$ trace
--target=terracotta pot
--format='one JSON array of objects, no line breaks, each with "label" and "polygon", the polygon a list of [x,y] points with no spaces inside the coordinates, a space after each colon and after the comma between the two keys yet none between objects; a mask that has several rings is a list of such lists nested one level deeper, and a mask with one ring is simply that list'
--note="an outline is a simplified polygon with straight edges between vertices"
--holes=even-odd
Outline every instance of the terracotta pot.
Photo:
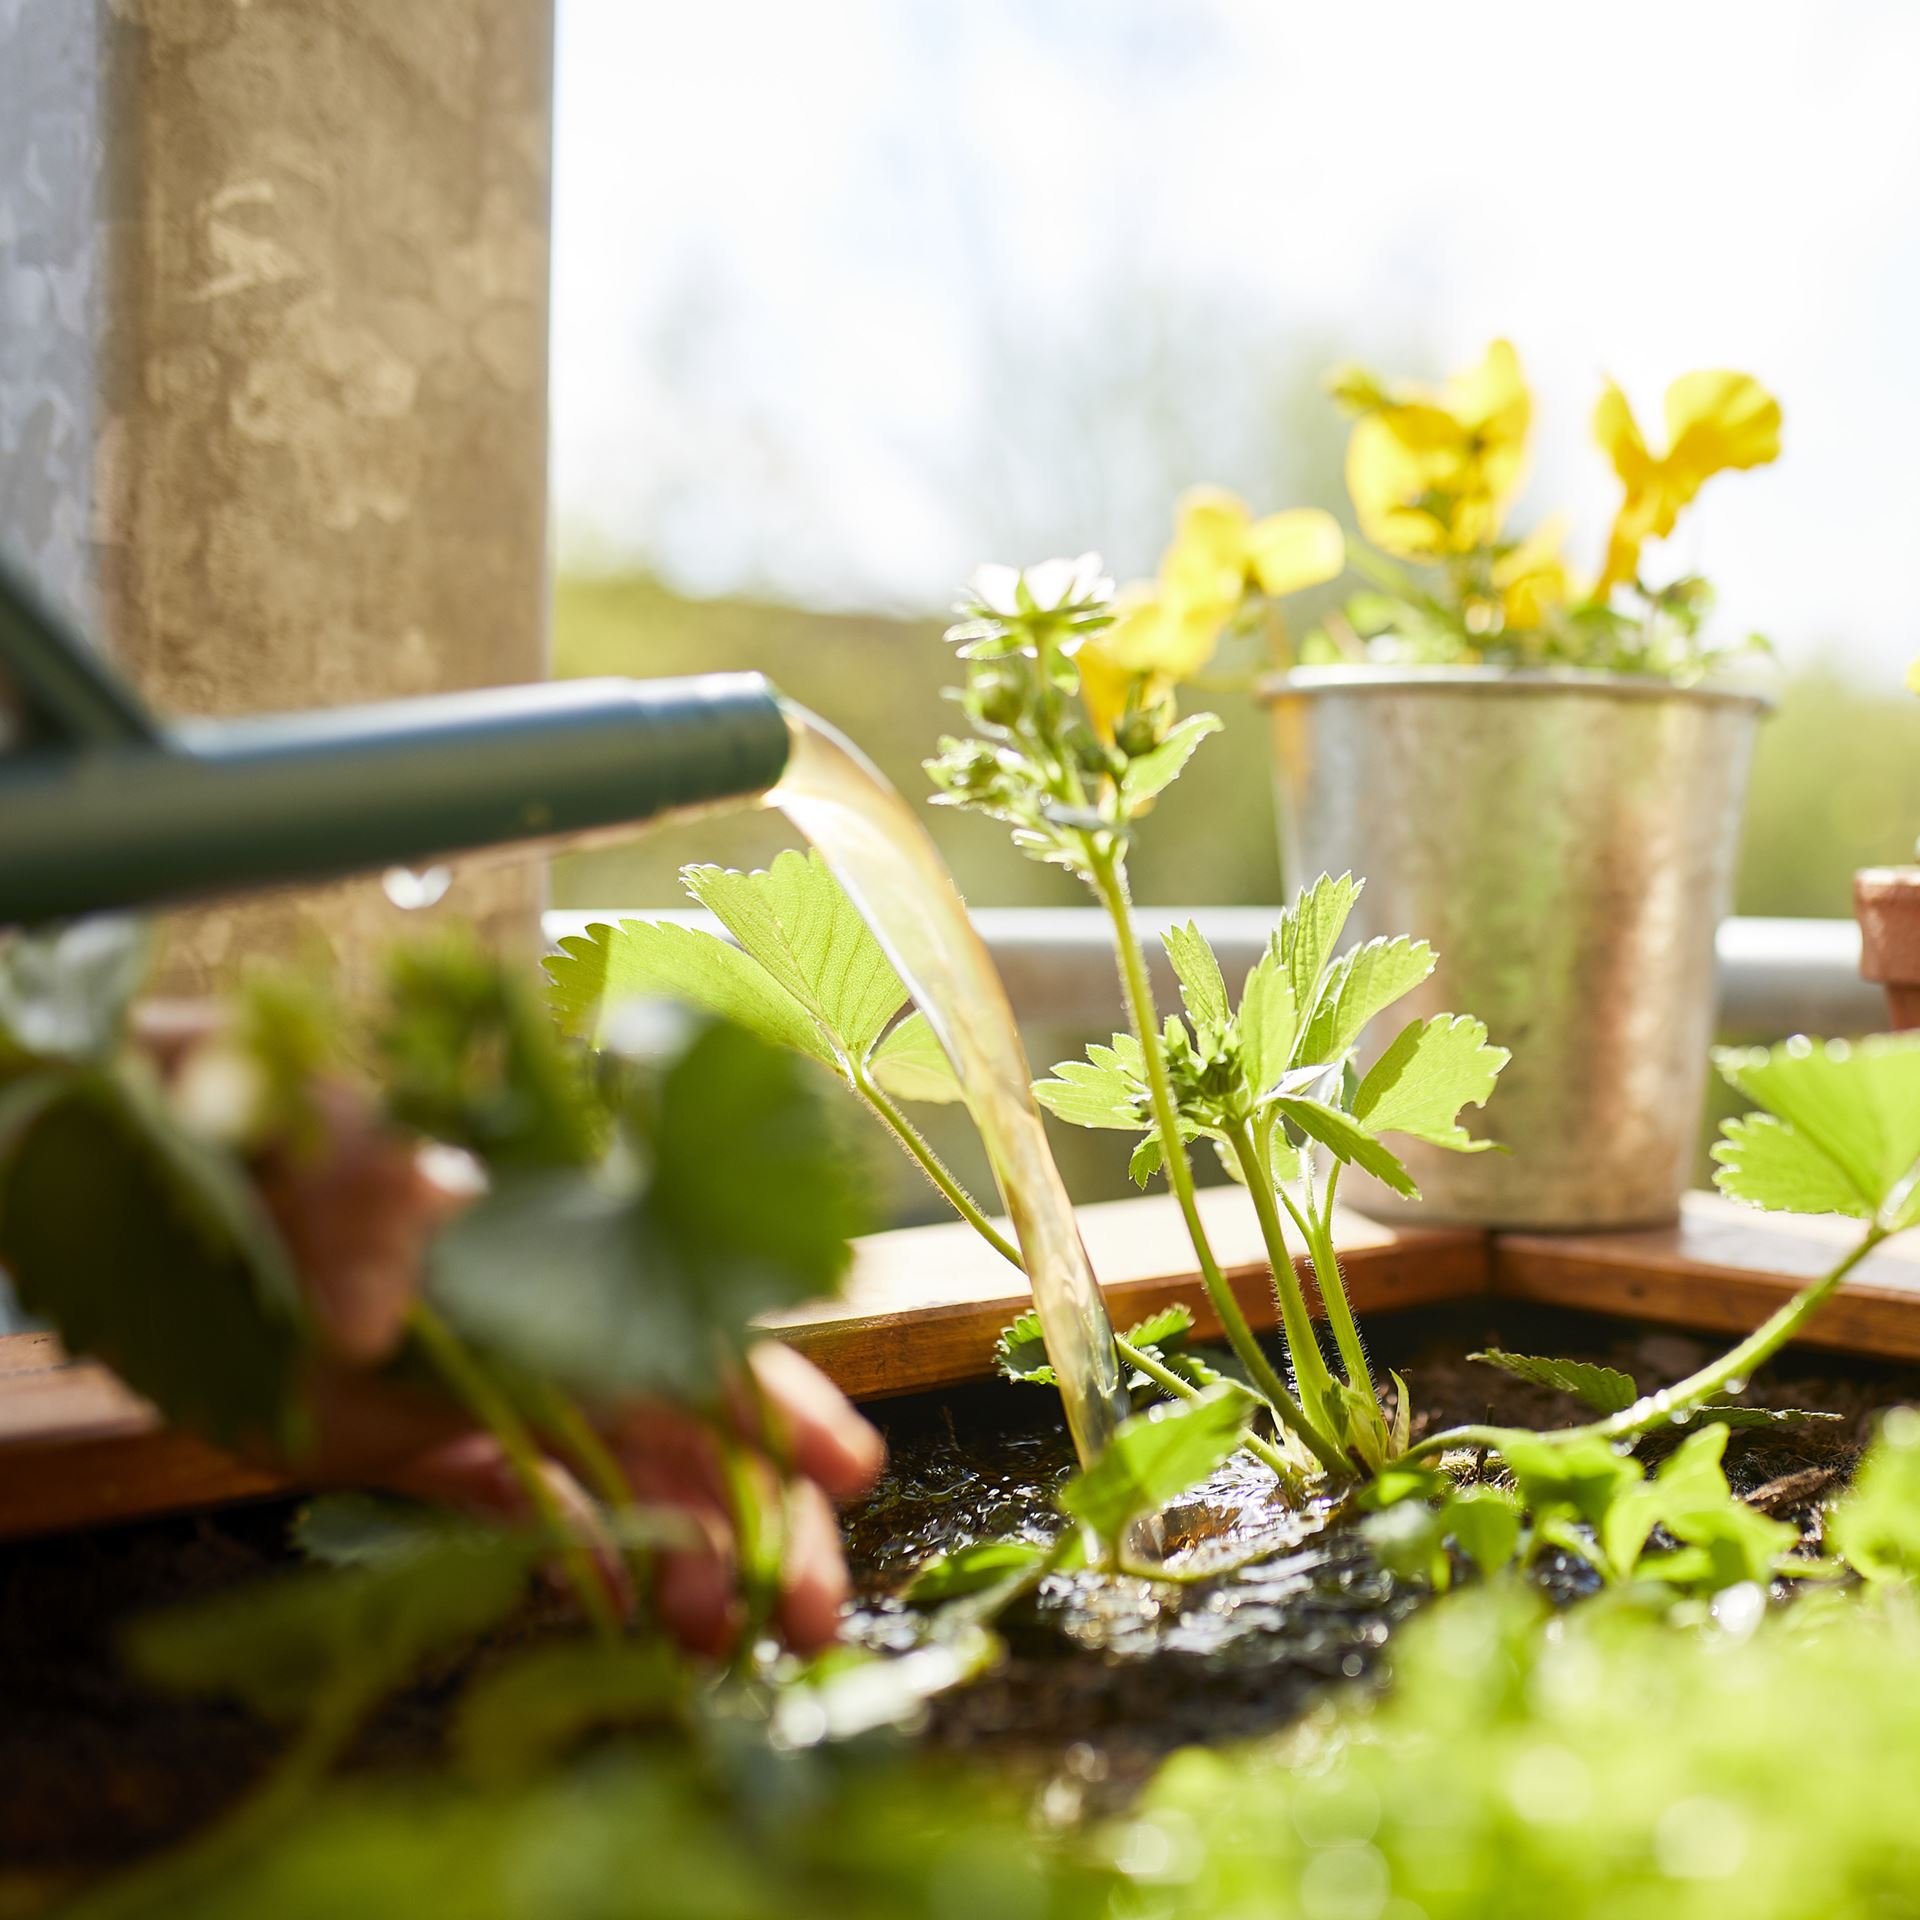
[{"label": "terracotta pot", "polygon": [[1903,867],[1862,869],[1855,873],[1855,907],[1862,934],[1861,976],[1884,985],[1894,1030],[1920,1028],[1920,865]]}]

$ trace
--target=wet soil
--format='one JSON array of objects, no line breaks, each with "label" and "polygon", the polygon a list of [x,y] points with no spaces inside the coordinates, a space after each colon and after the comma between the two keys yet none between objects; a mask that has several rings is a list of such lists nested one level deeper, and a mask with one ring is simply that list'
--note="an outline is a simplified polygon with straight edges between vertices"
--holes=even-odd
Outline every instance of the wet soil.
[{"label": "wet soil", "polygon": [[[993,1675],[931,1705],[927,1738],[1033,1778],[1060,1815],[1121,1802],[1175,1747],[1275,1730],[1293,1720],[1326,1682],[1368,1674],[1397,1624],[1424,1599],[1377,1566],[1354,1529],[1277,1508],[1268,1476],[1244,1460],[1231,1465],[1173,1514],[1176,1548],[1199,1538],[1239,1559],[1269,1542],[1272,1552],[1212,1582],[1176,1588],[1126,1580],[1057,1576],[1003,1626],[1010,1657]],[[890,1469],[872,1497],[847,1518],[858,1595],[851,1635],[876,1646],[905,1641],[913,1622],[897,1596],[916,1566],[933,1554],[1008,1532],[1041,1541],[1054,1533],[1053,1492],[1072,1467],[1070,1448],[1046,1394],[997,1382],[870,1409],[889,1436]],[[1407,1314],[1374,1330],[1374,1359],[1408,1380],[1417,1435],[1468,1421],[1550,1428],[1589,1417],[1565,1396],[1464,1358],[1482,1346],[1589,1359],[1630,1373],[1644,1391],[1684,1378],[1719,1349],[1684,1333],[1631,1331],[1600,1317],[1502,1304]],[[1733,1487],[1817,1542],[1823,1505],[1845,1482],[1880,1408],[1920,1394],[1920,1373],[1799,1351],[1787,1355],[1744,1396],[1754,1405],[1836,1412],[1839,1420],[1731,1433],[1725,1465]],[[1595,1584],[1583,1562],[1564,1555],[1543,1560],[1539,1575],[1550,1590],[1570,1599]],[[1675,1443],[1652,1437],[1639,1450],[1651,1464]]]},{"label": "wet soil", "polygon": [[[1257,1468],[1233,1465],[1172,1517],[1174,1544],[1252,1564],[1219,1579],[1175,1590],[1125,1580],[1059,1579],[1005,1624],[1010,1658],[979,1684],[932,1705],[925,1738],[1030,1778],[1058,1816],[1117,1802],[1173,1747],[1271,1730],[1295,1717],[1325,1682],[1370,1671],[1396,1624],[1420,1602],[1374,1565],[1355,1533],[1279,1510]],[[123,1675],[114,1647],[122,1623],[150,1608],[231,1587],[287,1563],[289,1504],[278,1503],[0,1547],[0,1916],[10,1910],[9,1883],[134,1858],[194,1830],[247,1786],[277,1751],[280,1736],[233,1706],[159,1700]],[[907,1639],[912,1625],[897,1597],[913,1568],[932,1553],[1008,1532],[1044,1538],[1054,1525],[1051,1494],[1071,1464],[1053,1395],[1037,1389],[989,1383],[870,1408],[888,1434],[892,1462],[875,1494],[846,1517],[858,1597],[851,1636],[880,1647]],[[1638,1334],[1605,1320],[1492,1303],[1402,1316],[1372,1329],[1377,1359],[1408,1377],[1418,1431],[1475,1419],[1552,1427],[1576,1417],[1565,1398],[1461,1358],[1477,1345],[1574,1355],[1623,1368],[1647,1388],[1673,1381],[1709,1357],[1709,1343],[1669,1332]],[[1759,1405],[1820,1407],[1844,1416],[1834,1423],[1732,1436],[1727,1467],[1736,1487],[1817,1536],[1821,1505],[1845,1480],[1877,1409],[1920,1396],[1920,1372],[1800,1352],[1783,1357],[1747,1396]],[[446,1671],[392,1703],[364,1738],[353,1764],[386,1767],[431,1763],[462,1673]],[[556,1603],[543,1598],[502,1639],[515,1644],[552,1627]],[[1577,1591],[1578,1574],[1562,1565],[1547,1578]]]}]

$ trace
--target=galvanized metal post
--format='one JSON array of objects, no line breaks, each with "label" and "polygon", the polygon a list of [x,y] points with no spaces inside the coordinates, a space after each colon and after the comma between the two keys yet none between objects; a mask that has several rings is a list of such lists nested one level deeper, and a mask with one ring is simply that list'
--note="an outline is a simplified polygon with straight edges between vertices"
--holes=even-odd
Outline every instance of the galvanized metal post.
[{"label": "galvanized metal post", "polygon": [[[552,4],[540,0],[0,0],[0,541],[97,633],[160,713],[233,715],[533,679],[546,671],[546,384]],[[261,955],[330,950],[350,974],[401,929],[374,881],[182,917],[169,944],[168,984],[200,989]],[[502,939],[535,938],[539,870],[524,865],[462,876],[440,910],[475,917]]]}]

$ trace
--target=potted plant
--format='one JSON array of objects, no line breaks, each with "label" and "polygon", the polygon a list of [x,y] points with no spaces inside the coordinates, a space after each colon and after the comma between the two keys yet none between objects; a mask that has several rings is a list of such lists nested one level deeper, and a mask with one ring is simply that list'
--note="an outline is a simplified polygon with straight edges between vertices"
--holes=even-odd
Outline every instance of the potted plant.
[{"label": "potted plant", "polygon": [[[1892,1025],[1899,1029],[1920,1027],[1920,863],[1901,866],[1863,869],[1855,874],[1855,903],[1862,934],[1862,977],[1884,983]],[[1920,696],[1920,663],[1918,659],[1908,670],[1907,686]],[[1916,859],[1920,861],[1920,843],[1916,844]]]},{"label": "potted plant", "polygon": [[[1345,471],[1361,531],[1347,558],[1369,583],[1261,685],[1274,726],[1284,861],[1291,881],[1349,869],[1369,881],[1355,920],[1363,935],[1418,925],[1445,957],[1413,1000],[1416,1012],[1471,1005],[1518,1056],[1503,1088],[1500,1132],[1513,1154],[1461,1158],[1416,1149],[1408,1163],[1438,1217],[1492,1224],[1568,1228],[1652,1224],[1672,1218],[1692,1167],[1714,1007],[1716,925],[1728,909],[1750,756],[1766,696],[1719,677],[1754,641],[1725,647],[1706,631],[1712,592],[1697,575],[1650,584],[1641,559],[1716,472],[1762,466],[1778,456],[1780,406],[1753,377],[1725,370],[1685,374],[1666,393],[1667,448],[1653,451],[1618,386],[1607,383],[1593,425],[1623,489],[1598,576],[1580,580],[1562,553],[1562,521],[1516,536],[1506,517],[1523,477],[1533,406],[1514,348],[1497,340],[1479,364],[1430,391],[1343,370],[1331,390],[1355,420]],[[1358,1182],[1354,1198],[1378,1211],[1396,1204],[1377,1183]]]}]

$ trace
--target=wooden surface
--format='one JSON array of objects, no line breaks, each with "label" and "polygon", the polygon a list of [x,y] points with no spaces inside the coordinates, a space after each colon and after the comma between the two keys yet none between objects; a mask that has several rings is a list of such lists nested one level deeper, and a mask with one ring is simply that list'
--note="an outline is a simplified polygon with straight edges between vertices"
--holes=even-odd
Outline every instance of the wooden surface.
[{"label": "wooden surface", "polygon": [[[1707,1195],[1692,1195],[1676,1227],[1611,1234],[1480,1233],[1470,1229],[1393,1227],[1342,1214],[1336,1235],[1354,1307],[1363,1316],[1494,1293],[1731,1335],[1747,1331],[1838,1256],[1856,1231],[1849,1222],[1758,1214]],[[0,1539],[210,1505],[285,1490],[282,1483],[160,1423],[152,1408],[96,1363],[68,1361],[49,1334],[0,1337]],[[856,1399],[875,1399],[975,1378],[988,1371],[995,1334],[1027,1303],[1023,1279],[960,1223],[881,1234],[860,1243],[843,1298],[776,1317],[771,1329],[814,1358]],[[1160,1195],[1081,1209],[1083,1236],[1121,1328],[1176,1299],[1193,1307],[1203,1335],[1216,1331],[1174,1202]],[[1920,1362],[1920,1234],[1865,1261],[1809,1331],[1809,1344]],[[1238,1188],[1203,1192],[1201,1206],[1216,1253],[1253,1325],[1272,1326],[1274,1307],[1252,1205]]]},{"label": "wooden surface", "polygon": [[[837,1300],[770,1318],[768,1324],[810,1357],[856,1399],[880,1398],[975,1378],[991,1370],[994,1341],[1003,1326],[1031,1303],[1024,1277],[960,1222],[875,1236],[861,1243],[847,1288]],[[1176,1300],[1192,1308],[1202,1338],[1218,1334],[1177,1205],[1166,1195],[1086,1206],[1078,1212],[1084,1240],[1116,1326],[1122,1330]],[[1472,1228],[1394,1228],[1343,1212],[1337,1216],[1336,1237],[1352,1305],[1363,1316],[1481,1293],[1486,1285],[1485,1235]],[[1214,1252],[1252,1326],[1260,1330],[1275,1325],[1276,1308],[1254,1209],[1241,1188],[1203,1189],[1198,1201]]]},{"label": "wooden surface", "polygon": [[[1505,1233],[1491,1239],[1491,1281],[1493,1293],[1736,1336],[1750,1330],[1801,1287],[1830,1268],[1861,1233],[1858,1223],[1838,1218],[1759,1213],[1711,1194],[1688,1194],[1679,1224],[1669,1228],[1594,1234]],[[1803,1335],[1804,1344],[1904,1361],[1920,1360],[1920,1233],[1881,1247],[1855,1270]]]}]

